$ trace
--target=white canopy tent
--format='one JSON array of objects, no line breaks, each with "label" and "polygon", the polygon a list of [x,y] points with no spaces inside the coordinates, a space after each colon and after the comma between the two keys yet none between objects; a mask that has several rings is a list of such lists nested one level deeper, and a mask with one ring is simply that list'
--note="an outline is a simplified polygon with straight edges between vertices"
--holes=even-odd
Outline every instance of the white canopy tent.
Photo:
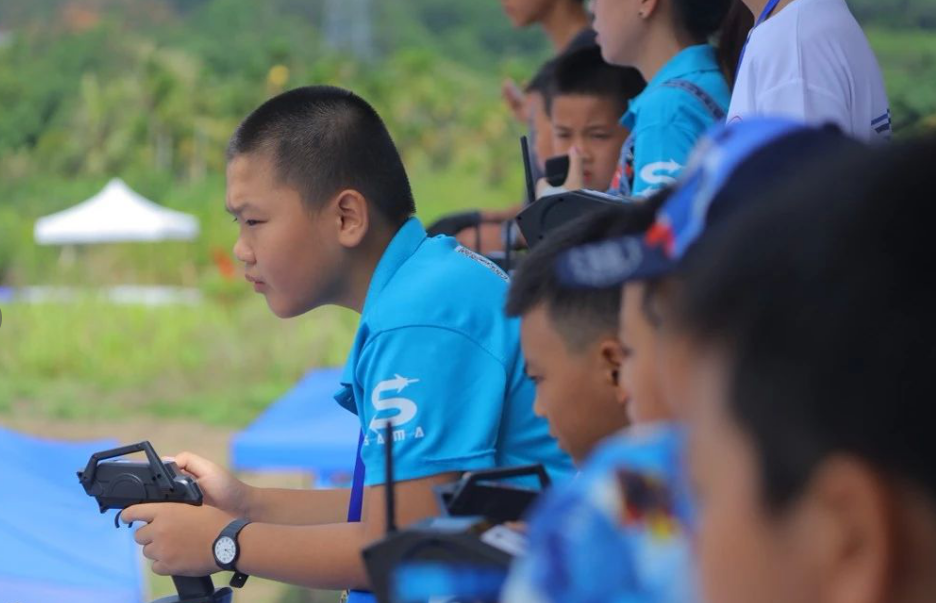
[{"label": "white canopy tent", "polygon": [[120,178],[113,178],[100,193],[73,207],[39,219],[35,225],[34,236],[37,243],[45,245],[65,245],[126,242],[150,242],[168,240],[191,240],[199,235],[199,226],[197,218],[188,214],[168,209],[146,199],[132,190]]}]

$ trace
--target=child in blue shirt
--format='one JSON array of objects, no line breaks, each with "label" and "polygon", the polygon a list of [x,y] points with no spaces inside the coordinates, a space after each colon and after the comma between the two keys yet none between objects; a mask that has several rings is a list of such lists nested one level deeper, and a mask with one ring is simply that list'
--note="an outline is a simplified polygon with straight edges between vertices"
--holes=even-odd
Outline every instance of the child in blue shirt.
[{"label": "child in blue shirt", "polygon": [[607,439],[584,465],[579,478],[546,494],[529,521],[529,554],[515,565],[503,596],[506,603],[558,601],[644,601],[656,603],[685,603],[697,600],[693,549],[694,507],[687,483],[684,434],[679,415],[691,389],[681,388],[685,366],[679,345],[673,345],[668,335],[673,325],[671,307],[679,291],[679,279],[695,246],[717,237],[724,222],[755,204],[761,187],[787,180],[800,166],[800,160],[836,153],[856,144],[839,133],[807,128],[790,121],[761,119],[716,131],[701,144],[690,167],[676,186],[650,199],[655,202],[666,196],[655,223],[645,235],[624,237],[580,246],[565,253],[556,264],[560,284],[588,290],[623,284],[619,332],[624,354],[620,372],[634,426]]},{"label": "child in blue shirt", "polygon": [[719,30],[731,6],[731,0],[662,0],[646,3],[597,0],[594,4],[595,18],[594,25],[605,60],[612,64],[636,67],[648,83],[643,93],[632,101],[620,123],[632,133],[622,149],[618,170],[612,183],[610,192],[624,196],[646,196],[673,182],[685,166],[691,151],[702,134],[717,122],[724,120],[730,100],[730,90],[715,48],[706,41]]},{"label": "child in blue shirt", "polygon": [[936,600],[936,444],[930,419],[936,384],[932,375],[936,357],[936,273],[932,268],[931,166],[936,140],[930,137],[892,147],[829,155],[822,161],[810,161],[763,200],[762,205],[726,227],[722,238],[694,258],[694,270],[685,278],[678,323],[693,366],[687,377],[691,472],[700,499],[697,547],[706,600],[721,603],[764,601],[775,603],[931,603]]},{"label": "child in blue shirt", "polygon": [[[381,119],[364,100],[348,91],[323,85],[292,90],[265,102],[241,123],[229,145],[226,206],[241,230],[234,253],[244,264],[246,276],[279,318],[294,317],[328,303],[360,311],[361,321],[336,400],[361,418],[361,462],[353,491],[292,491],[251,488],[206,459],[185,452],[175,458],[181,468],[198,478],[208,505],[140,505],[124,510],[123,520],[148,522],[135,535],[157,574],[204,575],[223,568],[314,588],[341,589],[368,587],[360,550],[384,534],[384,426],[393,424],[398,521],[402,526],[438,513],[432,486],[454,480],[461,471],[540,462],[557,478],[571,472],[571,463],[548,434],[547,424],[532,413],[534,385],[524,376],[517,321],[508,319],[502,311],[508,277],[489,262],[444,237],[430,239],[414,217],[414,201],[401,159]],[[228,565],[211,547],[223,529],[239,519],[249,523],[239,528],[236,560]]]}]

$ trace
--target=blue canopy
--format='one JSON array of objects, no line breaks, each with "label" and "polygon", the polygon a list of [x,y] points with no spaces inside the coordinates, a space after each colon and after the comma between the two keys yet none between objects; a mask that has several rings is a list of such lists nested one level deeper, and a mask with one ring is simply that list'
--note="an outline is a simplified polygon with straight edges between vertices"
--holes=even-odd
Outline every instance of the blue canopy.
[{"label": "blue canopy", "polygon": [[94,500],[86,495],[75,474],[85,467],[92,453],[117,446],[113,440],[77,443],[49,441],[31,437],[0,428],[0,598],[0,603],[140,603],[143,598],[140,549],[133,540],[131,529],[115,529],[112,514],[101,515]]},{"label": "blue canopy", "polygon": [[312,369],[291,390],[265,410],[257,420],[231,439],[231,465],[236,470],[257,470],[261,471],[294,470],[312,473],[323,483],[343,483],[349,479],[355,462],[360,425],[357,417],[339,405],[332,397],[340,386],[341,369]]}]

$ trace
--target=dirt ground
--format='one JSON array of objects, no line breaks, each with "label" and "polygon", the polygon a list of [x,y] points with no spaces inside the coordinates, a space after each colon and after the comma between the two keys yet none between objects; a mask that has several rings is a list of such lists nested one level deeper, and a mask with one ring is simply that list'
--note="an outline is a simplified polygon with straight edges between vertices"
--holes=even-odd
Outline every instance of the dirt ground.
[{"label": "dirt ground", "polygon": [[[75,441],[115,437],[122,444],[129,444],[148,439],[159,454],[168,456],[186,450],[196,453],[228,466],[228,445],[234,431],[191,422],[150,419],[86,423],[0,417],[0,426],[20,432],[46,438]],[[235,593],[235,603],[324,603],[338,600],[335,593],[310,591],[252,577],[242,589]],[[239,473],[239,477],[248,483],[260,486],[291,488],[309,487],[310,477],[298,473],[284,474]],[[151,597],[160,597],[174,593],[171,580],[148,573]],[[227,580],[228,574],[219,574],[215,581],[218,586]]]}]

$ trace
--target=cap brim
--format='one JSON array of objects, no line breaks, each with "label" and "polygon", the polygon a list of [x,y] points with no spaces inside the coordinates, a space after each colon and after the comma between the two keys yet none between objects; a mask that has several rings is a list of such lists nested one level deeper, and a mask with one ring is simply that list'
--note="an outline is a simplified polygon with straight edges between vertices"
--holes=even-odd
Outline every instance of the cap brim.
[{"label": "cap brim", "polygon": [[604,288],[622,285],[626,282],[656,278],[671,273],[676,266],[676,262],[668,256],[662,245],[648,245],[643,236],[628,236],[576,247],[566,252],[558,258],[556,267],[558,280],[565,286],[584,288]]}]

